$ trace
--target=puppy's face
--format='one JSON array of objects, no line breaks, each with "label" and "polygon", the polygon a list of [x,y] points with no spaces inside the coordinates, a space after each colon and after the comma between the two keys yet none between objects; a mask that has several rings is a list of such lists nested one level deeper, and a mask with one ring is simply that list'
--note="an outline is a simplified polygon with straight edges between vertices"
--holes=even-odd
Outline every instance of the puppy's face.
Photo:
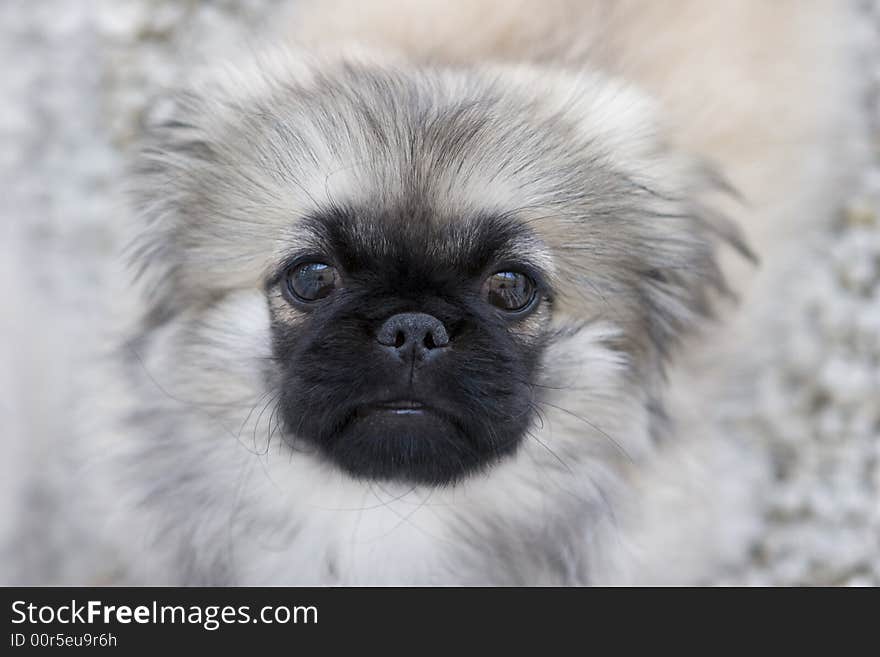
[{"label": "puppy's face", "polygon": [[413,200],[388,207],[366,205],[339,207],[304,219],[298,228],[303,242],[268,282],[275,358],[280,369],[281,412],[290,435],[309,443],[354,476],[442,484],[451,482],[514,451],[533,418],[533,386],[550,316],[550,290],[534,238],[521,223],[499,216],[444,217],[441,210]]},{"label": "puppy's face", "polygon": [[[526,437],[542,430],[538,410],[562,390],[558,374],[587,367],[589,347],[571,338],[598,321],[610,326],[598,346],[628,362],[631,396],[653,407],[663,359],[678,336],[707,309],[708,289],[721,286],[711,240],[721,229],[702,213],[696,196],[703,184],[654,134],[650,108],[641,97],[605,80],[525,70],[492,70],[480,73],[339,65],[305,71],[281,64],[249,86],[219,83],[180,98],[174,116],[154,129],[140,166],[141,201],[150,223],[140,260],[152,277],[151,324],[186,321],[198,324],[231,293],[247,289],[264,296],[272,358],[256,359],[265,394],[275,399],[285,441],[293,449],[304,445],[353,477],[444,485],[511,457]],[[595,403],[608,390],[580,388],[567,377],[566,411],[577,416],[579,398]],[[196,340],[180,355],[195,370],[206,357],[205,346]]]}]

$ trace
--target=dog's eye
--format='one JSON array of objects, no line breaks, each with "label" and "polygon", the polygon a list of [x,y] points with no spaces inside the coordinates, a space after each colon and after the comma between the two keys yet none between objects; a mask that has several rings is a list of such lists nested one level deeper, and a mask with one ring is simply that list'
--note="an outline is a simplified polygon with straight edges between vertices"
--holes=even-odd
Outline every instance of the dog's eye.
[{"label": "dog's eye", "polygon": [[321,262],[304,262],[291,267],[287,274],[287,286],[292,296],[298,300],[307,302],[314,301],[327,297],[339,286],[339,276],[336,268]]},{"label": "dog's eye", "polygon": [[536,296],[536,287],[533,281],[526,275],[518,272],[504,271],[493,274],[487,278],[483,286],[483,294],[489,303],[501,309],[511,312],[523,311],[532,304]]}]

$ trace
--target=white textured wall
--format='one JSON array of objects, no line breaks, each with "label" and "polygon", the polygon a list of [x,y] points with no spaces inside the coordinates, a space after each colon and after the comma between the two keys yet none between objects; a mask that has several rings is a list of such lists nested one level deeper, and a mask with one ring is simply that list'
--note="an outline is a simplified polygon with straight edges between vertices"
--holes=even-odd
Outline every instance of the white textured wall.
[{"label": "white textured wall", "polygon": [[[0,541],[11,553],[0,558],[0,581],[54,577],[60,572],[61,554],[76,553],[76,539],[45,520],[60,496],[77,494],[66,486],[66,451],[74,442],[69,433],[71,414],[78,403],[76,372],[87,367],[95,347],[95,328],[88,323],[101,301],[102,283],[111,270],[126,210],[119,188],[125,149],[130,143],[146,100],[157,88],[174,82],[198,53],[253,32],[275,0],[233,2],[130,0],[4,0],[0,5],[0,145],[0,363]],[[880,105],[876,98],[880,73],[880,48],[865,54],[865,77],[872,77],[875,159],[847,207],[828,219],[826,231],[779,303],[785,330],[772,359],[755,377],[761,403],[745,421],[769,448],[753,457],[770,459],[776,475],[765,498],[764,531],[750,561],[722,581],[741,583],[880,584]],[[864,13],[873,44],[880,44],[880,8],[866,1]]]}]

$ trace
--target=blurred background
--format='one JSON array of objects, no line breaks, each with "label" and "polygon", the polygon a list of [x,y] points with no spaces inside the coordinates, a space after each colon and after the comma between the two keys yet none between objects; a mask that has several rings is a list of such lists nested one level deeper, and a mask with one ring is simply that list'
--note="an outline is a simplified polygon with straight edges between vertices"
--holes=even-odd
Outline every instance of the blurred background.
[{"label": "blurred background", "polygon": [[[0,583],[63,580],[87,545],[51,519],[58,499],[77,493],[69,483],[68,465],[77,440],[70,428],[77,398],[77,373],[87,368],[101,338],[90,318],[98,314],[108,276],[115,275],[122,228],[127,212],[122,184],[126,157],[149,97],[180,79],[192,62],[218,44],[237,42],[254,33],[279,0],[3,0],[0,4],[0,58],[5,64],[0,80],[0,303],[0,441]],[[822,222],[821,235],[804,236],[808,253],[778,308],[784,337],[753,374],[759,402],[739,423],[761,446],[753,454],[771,475],[760,513],[762,529],[746,561],[723,578],[727,584],[880,585],[880,1],[860,2],[862,59],[866,90],[863,101],[871,116],[866,163],[844,205]]]}]

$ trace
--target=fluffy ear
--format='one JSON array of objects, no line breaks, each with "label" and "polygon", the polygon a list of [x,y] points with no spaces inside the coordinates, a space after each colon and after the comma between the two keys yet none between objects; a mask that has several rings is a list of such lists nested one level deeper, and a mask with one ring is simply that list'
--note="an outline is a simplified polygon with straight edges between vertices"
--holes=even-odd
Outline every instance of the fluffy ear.
[{"label": "fluffy ear", "polygon": [[733,296],[719,263],[719,252],[723,247],[732,248],[748,259],[755,260],[736,224],[714,205],[713,201],[733,193],[732,189],[716,171],[703,162],[670,154],[658,159],[653,170],[627,178],[625,185],[630,186],[628,209],[624,211],[629,253],[623,261],[628,270],[624,275],[639,307],[630,316],[637,322],[631,333],[630,350],[650,361],[651,370],[660,372],[678,344],[690,333],[714,317],[714,308],[719,298]]},{"label": "fluffy ear", "polygon": [[[301,94],[296,91],[313,80],[313,72],[304,56],[282,46],[241,57],[236,64],[195,71],[185,91],[172,92],[153,103],[144,120],[140,142],[130,170],[130,187],[139,223],[129,251],[132,265],[144,284],[149,310],[158,320],[195,303],[204,303],[233,289],[256,286],[264,272],[265,258],[274,248],[272,228],[285,224],[297,209],[285,207],[293,203],[289,178],[289,163],[278,156],[280,148],[295,153],[298,145],[278,114],[278,107],[292,108]],[[272,102],[282,97],[286,103]]]},{"label": "fluffy ear", "polygon": [[[624,355],[632,382],[643,397],[646,412],[651,415],[650,435],[656,442],[668,434],[669,424],[665,408],[665,371],[684,340],[713,318],[713,310],[719,298],[731,295],[718,259],[720,249],[732,248],[753,259],[736,225],[714,207],[710,201],[731,191],[711,169],[693,162],[685,166],[670,166],[668,154],[645,166],[592,175],[592,203],[580,215],[564,223],[553,251],[558,254],[560,278],[568,280],[575,289],[568,297],[556,300],[562,316],[609,322],[617,331],[603,340],[607,346]],[[598,205],[597,182],[605,199]]]},{"label": "fluffy ear", "polygon": [[177,93],[154,102],[146,112],[141,141],[129,173],[130,187],[138,222],[127,255],[136,277],[142,283],[150,317],[159,324],[191,301],[180,281],[186,258],[186,225],[198,205],[194,179],[200,169],[210,166],[216,155],[209,136],[200,125],[204,104],[196,94]]},{"label": "fluffy ear", "polygon": [[756,261],[737,225],[712,204],[711,198],[736,193],[716,170],[706,163],[688,161],[681,175],[682,185],[676,190],[663,190],[661,186],[642,185],[643,211],[647,229],[644,267],[640,273],[638,286],[648,311],[645,317],[647,335],[661,363],[668,358],[673,347],[692,330],[714,316],[713,296],[733,297],[718,262],[718,250],[725,246],[733,248],[748,260]]}]

